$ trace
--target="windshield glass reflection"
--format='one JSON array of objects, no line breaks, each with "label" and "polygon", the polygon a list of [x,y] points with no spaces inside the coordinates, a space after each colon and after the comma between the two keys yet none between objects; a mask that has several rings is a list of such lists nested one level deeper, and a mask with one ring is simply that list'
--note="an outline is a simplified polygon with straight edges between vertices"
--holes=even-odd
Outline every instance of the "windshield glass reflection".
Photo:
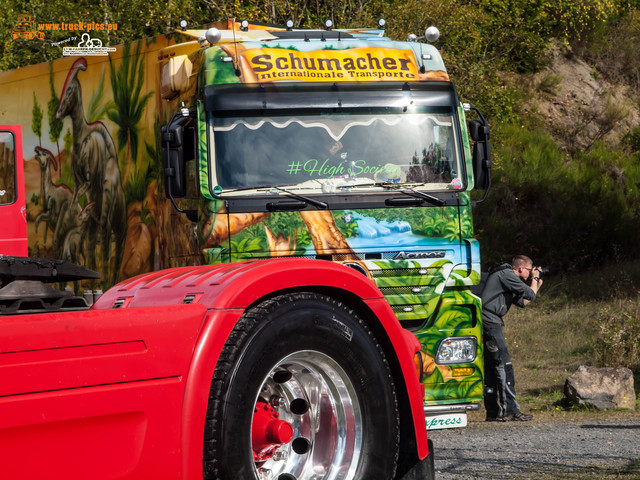
[{"label": "windshield glass reflection", "polygon": [[214,128],[216,182],[224,189],[245,189],[268,185],[303,185],[307,188],[320,188],[332,183],[338,185],[355,182],[393,184],[426,183],[430,189],[440,190],[462,188],[460,162],[453,119],[450,114],[425,113],[402,113],[398,114],[343,114],[290,117],[244,117],[210,118]]}]

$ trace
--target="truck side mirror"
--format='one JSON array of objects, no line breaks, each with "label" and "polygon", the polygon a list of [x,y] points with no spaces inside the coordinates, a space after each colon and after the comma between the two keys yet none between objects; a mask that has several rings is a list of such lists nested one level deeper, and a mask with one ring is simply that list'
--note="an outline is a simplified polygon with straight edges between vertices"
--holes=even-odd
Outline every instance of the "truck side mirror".
[{"label": "truck side mirror", "polygon": [[[472,153],[472,159],[475,187],[486,191],[490,188],[491,182],[491,170],[492,166],[491,159],[491,149],[489,141],[490,135],[490,129],[485,119],[483,117],[482,120],[473,120],[469,122],[469,133],[472,140],[474,141]],[[486,193],[484,197],[481,201],[486,197]]]},{"label": "truck side mirror", "polygon": [[188,220],[197,221],[197,210],[184,210],[178,207],[174,198],[181,198],[185,196],[187,188],[186,181],[186,162],[195,158],[196,146],[195,129],[189,116],[173,117],[171,121],[161,128],[165,187],[165,194],[171,201],[176,210],[187,215]]},{"label": "truck side mirror", "polygon": [[185,196],[186,190],[186,161],[194,156],[194,145],[195,141],[193,128],[189,123],[190,117],[180,117],[175,121],[166,126],[162,127],[163,161],[165,180],[165,192],[168,197],[181,198]]}]

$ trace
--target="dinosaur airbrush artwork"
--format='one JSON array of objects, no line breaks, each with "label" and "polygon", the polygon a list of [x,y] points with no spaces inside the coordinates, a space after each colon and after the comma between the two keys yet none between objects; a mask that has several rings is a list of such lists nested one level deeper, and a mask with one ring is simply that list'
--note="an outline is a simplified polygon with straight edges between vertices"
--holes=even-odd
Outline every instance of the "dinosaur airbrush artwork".
[{"label": "dinosaur airbrush artwork", "polygon": [[[81,88],[78,73],[87,69],[87,61],[81,57],[72,66],[67,76],[60,98],[60,102],[56,115],[58,119],[71,117],[73,142],[71,158],[71,167],[76,185],[76,191],[73,202],[78,202],[78,191],[81,187],[86,193],[89,202],[95,202],[95,206],[89,216],[92,227],[89,231],[88,263],[90,267],[96,268],[96,253],[99,235],[101,250],[103,276],[115,282],[118,276],[123,253],[127,227],[125,199],[115,145],[110,133],[102,122],[87,123],[83,109]],[[111,267],[111,238],[115,239],[115,261]]]}]

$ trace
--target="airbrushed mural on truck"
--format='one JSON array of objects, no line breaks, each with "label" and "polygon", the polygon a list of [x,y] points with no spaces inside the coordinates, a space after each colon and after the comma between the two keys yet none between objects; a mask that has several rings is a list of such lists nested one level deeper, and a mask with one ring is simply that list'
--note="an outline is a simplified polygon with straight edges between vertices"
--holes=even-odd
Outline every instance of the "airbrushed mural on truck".
[{"label": "airbrushed mural on truck", "polygon": [[[100,272],[103,280],[81,284],[79,288],[105,288],[122,279],[166,267],[286,257],[307,257],[342,263],[359,271],[377,285],[404,327],[414,332],[421,342],[426,407],[468,405],[482,399],[482,365],[480,303],[469,289],[480,279],[479,247],[473,237],[470,191],[474,185],[465,114],[437,50],[430,45],[392,41],[361,30],[330,32],[307,41],[293,41],[276,29],[244,30],[236,23],[234,42],[223,37],[218,48],[199,49],[198,39],[178,45],[175,37],[161,37],[124,46],[108,56],[70,57],[0,75],[0,86],[16,104],[10,107],[11,123],[23,124],[29,255],[66,259]],[[174,195],[183,210],[196,210],[197,222],[188,221],[166,197],[163,127],[181,107],[186,110],[185,139],[194,138],[194,146],[185,159],[184,193]],[[314,102],[331,94],[329,84],[345,94],[333,109]],[[399,83],[411,84],[413,98],[402,104],[402,95],[390,92]],[[362,94],[356,85],[366,83],[371,88]],[[246,104],[260,97],[260,108]],[[353,38],[346,47],[339,35]]]}]

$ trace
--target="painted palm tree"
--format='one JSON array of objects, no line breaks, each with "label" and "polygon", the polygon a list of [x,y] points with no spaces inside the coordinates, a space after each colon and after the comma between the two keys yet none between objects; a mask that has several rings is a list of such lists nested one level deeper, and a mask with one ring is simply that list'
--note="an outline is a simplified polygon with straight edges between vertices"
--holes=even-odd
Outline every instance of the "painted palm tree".
[{"label": "painted palm tree", "polygon": [[56,144],[58,156],[58,160],[61,164],[62,161],[59,143],[60,136],[63,128],[63,122],[55,116],[59,105],[60,100],[56,92],[54,82],[53,61],[49,61],[49,80],[51,92],[51,98],[47,105],[48,111],[49,133],[49,138],[51,142]]},{"label": "painted palm tree", "polygon": [[41,141],[42,129],[42,125],[43,113],[39,103],[38,102],[35,92],[33,92],[33,99],[34,105],[32,111],[32,129],[33,133],[37,135],[39,140],[39,147],[42,147]]},{"label": "painted palm tree", "polygon": [[97,87],[92,94],[91,100],[87,109],[87,122],[92,123],[104,120],[105,115],[107,115],[108,110],[115,107],[112,102],[103,102],[105,81],[104,83],[105,76],[104,67],[102,73],[100,76],[99,82]]},{"label": "painted palm tree", "polygon": [[136,164],[137,158],[140,128],[138,126],[147,102],[154,92],[148,92],[141,96],[142,89],[144,82],[144,55],[140,55],[141,42],[136,42],[135,50],[131,52],[131,44],[125,44],[122,61],[116,71],[109,56],[111,85],[113,94],[113,100],[107,113],[108,118],[118,125],[117,140],[119,149],[123,150],[126,145],[126,163],[124,167],[124,174],[123,183],[129,180],[131,166]]}]

